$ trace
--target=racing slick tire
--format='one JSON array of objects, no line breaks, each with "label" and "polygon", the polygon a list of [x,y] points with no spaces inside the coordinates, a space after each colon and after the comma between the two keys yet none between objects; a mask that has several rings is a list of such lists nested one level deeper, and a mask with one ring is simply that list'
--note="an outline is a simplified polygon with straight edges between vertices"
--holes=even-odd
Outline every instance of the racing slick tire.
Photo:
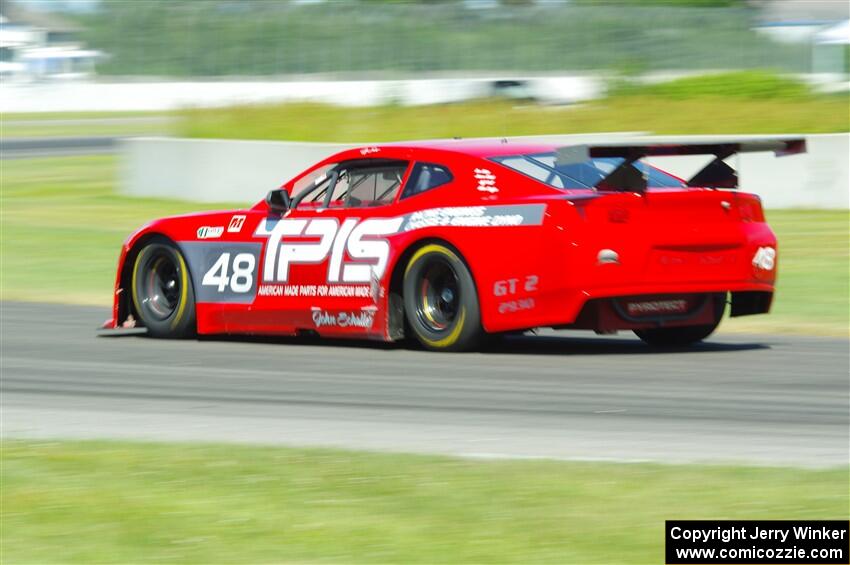
[{"label": "racing slick tire", "polygon": [[196,326],[195,300],[191,278],[185,259],[175,244],[163,237],[157,237],[148,242],[137,254],[133,266],[131,282],[132,299],[137,315],[151,336],[159,338],[179,338],[190,337],[195,334]]},{"label": "racing slick tire", "polygon": [[431,243],[419,248],[411,257],[405,270],[403,288],[405,315],[413,334],[425,348],[437,351],[464,351],[477,348],[485,335],[480,320],[480,309],[475,285],[469,269],[455,251],[443,244]]},{"label": "racing slick tire", "polygon": [[713,333],[719,325],[725,309],[726,301],[726,293],[720,293],[713,296],[715,322],[709,324],[701,325],[642,329],[634,330],[635,335],[649,345],[660,347],[684,347],[702,341]]}]

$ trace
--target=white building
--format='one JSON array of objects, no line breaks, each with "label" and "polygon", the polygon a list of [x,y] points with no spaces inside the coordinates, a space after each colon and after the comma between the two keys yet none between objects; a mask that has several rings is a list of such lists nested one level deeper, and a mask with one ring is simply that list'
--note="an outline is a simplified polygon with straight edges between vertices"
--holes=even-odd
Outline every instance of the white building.
[{"label": "white building", "polygon": [[[93,74],[95,62],[102,54],[96,51],[87,49],[71,39],[75,36],[74,29],[66,26],[51,28],[49,23],[40,25],[30,23],[22,18],[17,20],[18,11],[14,10],[13,15],[0,14],[0,76],[5,80],[25,81],[55,79],[71,79],[82,78]],[[7,10],[8,6],[4,3],[3,10]]]}]

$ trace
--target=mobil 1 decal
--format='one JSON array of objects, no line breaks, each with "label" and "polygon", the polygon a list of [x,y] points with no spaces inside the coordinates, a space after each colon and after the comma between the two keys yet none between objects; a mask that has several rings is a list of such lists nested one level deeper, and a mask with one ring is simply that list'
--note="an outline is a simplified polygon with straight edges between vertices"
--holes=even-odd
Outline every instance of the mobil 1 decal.
[{"label": "mobil 1 decal", "polygon": [[200,303],[205,302],[249,304],[253,302],[258,283],[256,274],[262,250],[262,243],[212,242],[189,242],[185,241],[180,243],[181,250],[185,254],[194,285],[196,301]]}]

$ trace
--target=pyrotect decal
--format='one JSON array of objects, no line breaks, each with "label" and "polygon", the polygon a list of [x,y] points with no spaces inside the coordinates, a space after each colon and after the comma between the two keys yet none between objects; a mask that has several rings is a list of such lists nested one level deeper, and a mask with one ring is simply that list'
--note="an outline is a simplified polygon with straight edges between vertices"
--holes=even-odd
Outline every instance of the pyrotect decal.
[{"label": "pyrotect decal", "polygon": [[627,311],[629,315],[635,316],[649,314],[679,314],[687,312],[688,308],[688,301],[684,299],[671,299],[669,300],[660,300],[632,302],[627,302]]}]

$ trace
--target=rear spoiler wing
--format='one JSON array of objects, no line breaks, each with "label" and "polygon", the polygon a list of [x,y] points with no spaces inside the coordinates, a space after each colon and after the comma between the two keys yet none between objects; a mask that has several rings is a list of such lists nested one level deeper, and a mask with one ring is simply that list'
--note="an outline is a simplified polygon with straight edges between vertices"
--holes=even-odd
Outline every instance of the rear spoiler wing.
[{"label": "rear spoiler wing", "polygon": [[806,142],[804,138],[774,137],[770,138],[746,138],[713,140],[709,142],[662,142],[646,144],[622,143],[564,146],[556,150],[556,166],[584,163],[593,158],[624,158],[623,162],[593,187],[598,190],[643,192],[647,186],[647,178],[633,163],[645,157],[664,156],[714,155],[714,159],[687,181],[687,186],[711,188],[738,188],[738,172],[723,161],[736,153],[773,152],[777,157],[806,153]]}]

